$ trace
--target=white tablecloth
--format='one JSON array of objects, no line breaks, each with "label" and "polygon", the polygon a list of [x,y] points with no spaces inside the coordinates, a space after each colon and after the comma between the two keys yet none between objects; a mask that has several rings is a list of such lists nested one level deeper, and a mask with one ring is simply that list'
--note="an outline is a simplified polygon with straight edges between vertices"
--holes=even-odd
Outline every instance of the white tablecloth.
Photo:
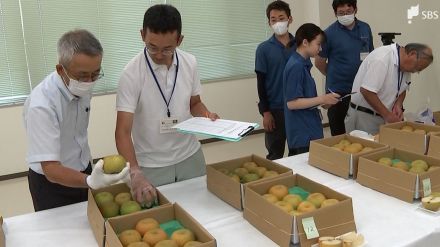
[{"label": "white tablecloth", "polygon": [[[418,246],[422,247],[440,246],[440,217],[417,210],[417,203],[410,204],[362,186],[351,180],[347,180],[335,176],[308,165],[307,160],[308,154],[304,154],[279,160],[278,162],[293,169],[293,171],[332,188],[353,198],[354,213],[358,231],[364,235],[369,246]],[[236,210],[209,192],[206,187],[206,176],[177,183],[159,187],[162,193],[172,202],[177,202],[207,229],[216,239],[219,247],[268,247],[278,246],[242,218],[242,213]],[[97,247],[96,243],[87,220],[86,211],[86,202],[73,205],[9,218],[5,218],[6,242],[8,247],[24,247],[28,246],[37,247],[65,246],[80,247]]]}]

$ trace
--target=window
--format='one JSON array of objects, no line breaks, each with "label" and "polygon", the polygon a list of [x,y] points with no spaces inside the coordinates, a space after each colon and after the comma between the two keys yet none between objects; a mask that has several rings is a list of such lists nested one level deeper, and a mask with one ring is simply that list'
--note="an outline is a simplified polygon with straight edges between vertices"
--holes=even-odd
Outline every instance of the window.
[{"label": "window", "polygon": [[256,46],[267,38],[268,33],[265,9],[269,1],[241,0],[152,0],[148,1],[134,0],[117,1],[113,0],[78,0],[74,1],[54,0],[0,0],[0,105],[22,103],[33,88],[55,69],[57,63],[56,44],[59,38],[64,32],[77,28],[84,28],[95,34],[102,44],[104,50],[103,69],[106,75],[94,88],[94,93],[110,93],[115,91],[120,74],[127,62],[139,52],[144,45],[140,37],[144,12],[149,6],[160,3],[168,3],[178,8],[182,15],[184,40],[181,48],[197,56],[202,81],[221,80],[249,76],[254,74],[254,57]]}]

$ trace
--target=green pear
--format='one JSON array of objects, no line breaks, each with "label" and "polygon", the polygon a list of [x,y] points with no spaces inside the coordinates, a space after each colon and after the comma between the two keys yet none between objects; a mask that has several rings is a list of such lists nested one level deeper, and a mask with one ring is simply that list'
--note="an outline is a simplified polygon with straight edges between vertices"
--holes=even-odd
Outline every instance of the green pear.
[{"label": "green pear", "polygon": [[104,163],[103,166],[104,173],[109,174],[113,174],[121,172],[122,170],[126,165],[126,160],[123,156],[119,155],[111,155],[103,158]]},{"label": "green pear", "polygon": [[105,192],[100,192],[95,195],[94,197],[96,202],[98,206],[98,207],[107,202],[112,202],[114,199],[114,195],[109,192],[103,191]]},{"label": "green pear", "polygon": [[128,192],[122,192],[120,193],[119,193],[115,196],[114,201],[121,206],[124,202],[132,200],[131,194]]},{"label": "green pear", "polygon": [[419,166],[414,166],[410,168],[409,172],[419,174],[421,174],[425,172],[424,168]]},{"label": "green pear", "polygon": [[141,206],[135,201],[127,201],[122,204],[120,208],[120,214],[123,215],[124,215],[139,211],[141,210]]},{"label": "green pear", "polygon": [[247,169],[241,167],[239,168],[234,169],[234,173],[236,174],[241,178],[243,178],[244,175],[249,173]]},{"label": "green pear", "polygon": [[258,180],[259,178],[260,180],[260,176],[258,174],[252,173],[247,173],[249,174],[245,174],[242,179],[243,183],[246,183]]},{"label": "green pear", "polygon": [[411,167],[419,167],[423,169],[424,171],[428,170],[429,166],[426,161],[422,160],[415,160],[411,162]]},{"label": "green pear", "polygon": [[102,204],[99,208],[104,218],[108,218],[113,217],[119,215],[120,206],[115,202],[111,201],[110,202],[106,202]]}]

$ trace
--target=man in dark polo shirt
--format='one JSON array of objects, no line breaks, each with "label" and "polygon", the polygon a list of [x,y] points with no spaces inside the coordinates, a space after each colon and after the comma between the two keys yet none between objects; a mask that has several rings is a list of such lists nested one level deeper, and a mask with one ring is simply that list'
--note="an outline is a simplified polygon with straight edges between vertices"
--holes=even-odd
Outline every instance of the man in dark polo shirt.
[{"label": "man in dark polo shirt", "polygon": [[268,152],[266,158],[272,160],[282,158],[284,154],[286,140],[286,136],[284,120],[283,89],[283,74],[284,68],[290,56],[295,50],[295,44],[293,35],[288,32],[288,27],[292,22],[291,11],[289,5],[282,1],[274,1],[267,6],[266,13],[269,24],[274,33],[269,39],[261,43],[256,50],[255,71],[257,75],[257,80],[259,100],[258,106],[260,114],[263,116],[263,124],[265,131],[265,145]]},{"label": "man in dark polo shirt", "polygon": [[345,128],[344,120],[347,113],[350,101],[350,96],[346,95],[352,92],[353,82],[359,67],[363,59],[374,49],[372,35],[370,27],[367,23],[358,20],[355,16],[357,12],[357,0],[334,0],[332,6],[337,20],[325,30],[327,41],[323,44],[321,53],[315,59],[315,65],[326,78],[326,91],[336,93],[341,95],[341,101],[337,104],[330,107],[327,112],[332,136],[346,133]]}]

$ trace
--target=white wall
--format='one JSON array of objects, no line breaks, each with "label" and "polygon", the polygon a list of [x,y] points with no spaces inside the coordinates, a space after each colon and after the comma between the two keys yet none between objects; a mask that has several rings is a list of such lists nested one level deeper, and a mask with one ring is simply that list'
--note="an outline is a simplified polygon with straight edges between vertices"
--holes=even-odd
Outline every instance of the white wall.
[{"label": "white wall", "polygon": [[[440,35],[438,31],[440,26],[440,20],[432,21],[425,21],[415,18],[410,26],[407,22],[406,11],[412,5],[421,2],[420,9],[440,10],[440,1],[434,0],[415,1],[411,0],[360,0],[358,17],[368,22],[372,28],[376,47],[380,45],[380,39],[377,33],[386,31],[403,32],[402,36],[397,37],[396,41],[402,44],[410,42],[423,42],[431,45],[434,51],[435,63],[418,75],[413,75],[413,83],[405,104],[408,111],[413,111],[424,105],[427,97],[430,97],[433,109],[440,109],[440,98],[438,94],[440,90],[440,64],[436,60],[440,59],[438,55],[440,50]],[[258,99],[257,95],[255,78],[218,82],[204,84],[202,98],[211,111],[219,113],[221,117],[246,121],[261,122],[256,103]],[[0,175],[10,174],[27,170],[25,163],[26,142],[22,122],[22,106],[0,108],[1,121],[0,134],[1,139],[0,146],[0,154],[2,158],[0,166]],[[89,132],[89,140],[93,157],[99,157],[117,152],[114,141],[115,115],[115,95],[95,96],[92,101],[93,108],[90,121]],[[294,21],[290,29],[293,34],[302,23],[312,22],[325,28],[335,20],[330,0],[287,0],[293,10]],[[324,79],[314,67],[312,73],[316,81],[319,93],[323,92]]]}]

